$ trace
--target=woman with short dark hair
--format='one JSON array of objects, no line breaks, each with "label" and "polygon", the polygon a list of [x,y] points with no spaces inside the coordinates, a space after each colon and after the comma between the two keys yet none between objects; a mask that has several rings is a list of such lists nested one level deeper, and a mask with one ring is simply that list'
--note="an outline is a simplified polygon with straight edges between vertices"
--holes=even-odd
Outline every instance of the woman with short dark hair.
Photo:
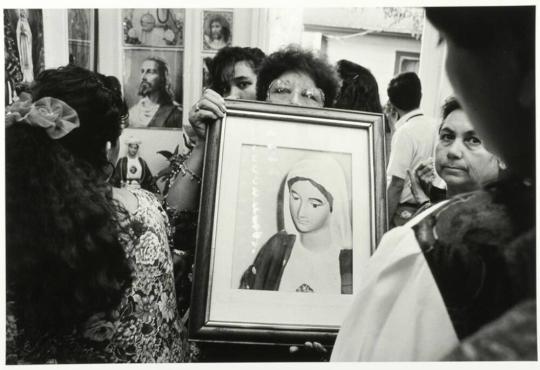
[{"label": "woman with short dark hair", "polygon": [[[316,56],[311,52],[292,45],[273,53],[266,58],[259,72],[257,84],[257,100],[285,104],[321,107],[329,107],[333,106],[338,87],[337,77],[334,69],[322,58]],[[296,93],[292,90],[300,88]]]}]

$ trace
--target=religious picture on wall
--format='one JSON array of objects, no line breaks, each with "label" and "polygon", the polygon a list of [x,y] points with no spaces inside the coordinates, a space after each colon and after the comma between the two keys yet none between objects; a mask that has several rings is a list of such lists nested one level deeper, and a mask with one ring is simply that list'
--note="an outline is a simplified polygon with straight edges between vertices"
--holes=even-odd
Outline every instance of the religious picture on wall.
[{"label": "religious picture on wall", "polygon": [[76,65],[87,69],[94,70],[95,65],[94,22],[94,14],[95,10],[91,9],[68,9],[68,27],[69,49],[69,62]]},{"label": "religious picture on wall", "polygon": [[23,90],[33,82],[35,78],[44,68],[43,14],[41,9],[4,9],[5,65],[5,104],[10,104],[19,92]]},{"label": "religious picture on wall", "polygon": [[123,40],[125,46],[141,46],[164,47],[183,47],[184,41],[184,35],[185,13],[184,9],[124,9],[122,12]]},{"label": "religious picture on wall", "polygon": [[230,46],[232,42],[233,22],[233,11],[204,11],[203,16],[203,30],[204,50],[218,50],[226,46]]},{"label": "religious picture on wall", "polygon": [[119,159],[109,182],[114,186],[123,188],[142,189],[155,193],[159,193],[159,191],[154,177],[146,161],[140,156],[139,151],[142,143],[141,140],[134,136],[130,136],[125,141],[125,145],[127,145],[127,154]]},{"label": "religious picture on wall", "polygon": [[[282,148],[273,149],[271,157],[266,147],[244,145],[241,151],[241,166],[239,176],[239,192],[248,188],[256,189],[255,183],[262,191],[251,192],[252,206],[259,208],[256,218],[259,222],[253,223],[252,209],[242,210],[247,205],[244,199],[239,198],[238,216],[247,215],[246,219],[239,219],[236,227],[238,240],[232,283],[239,289],[268,290],[287,292],[308,292],[335,295],[352,293],[352,236],[350,184],[351,174],[351,159],[349,155],[339,153],[319,152]],[[272,235],[263,239],[271,230],[275,219],[276,224]],[[278,189],[272,195],[269,189]],[[257,172],[257,167],[266,169]]]},{"label": "religious picture on wall", "polygon": [[175,50],[139,50],[124,49],[124,86],[125,96],[129,109],[128,127],[133,128],[182,128],[182,105],[178,102],[182,102],[182,53]]}]

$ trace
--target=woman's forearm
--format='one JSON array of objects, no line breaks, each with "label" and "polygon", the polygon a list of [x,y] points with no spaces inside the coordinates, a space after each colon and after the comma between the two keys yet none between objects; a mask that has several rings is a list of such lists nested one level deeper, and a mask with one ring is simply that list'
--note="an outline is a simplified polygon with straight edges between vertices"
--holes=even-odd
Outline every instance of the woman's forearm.
[{"label": "woman's forearm", "polygon": [[168,205],[177,210],[188,210],[190,211],[197,210],[199,201],[200,189],[200,180],[202,177],[202,173],[205,145],[203,141],[194,147],[189,157],[183,163],[185,170],[185,175],[182,171],[178,173],[177,177],[170,188],[166,200]]}]

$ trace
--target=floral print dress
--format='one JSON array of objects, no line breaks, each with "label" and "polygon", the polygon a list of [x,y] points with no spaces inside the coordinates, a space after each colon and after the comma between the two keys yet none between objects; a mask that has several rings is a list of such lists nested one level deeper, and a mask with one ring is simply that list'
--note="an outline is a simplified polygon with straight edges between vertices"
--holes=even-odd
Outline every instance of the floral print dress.
[{"label": "floral print dress", "polygon": [[119,237],[125,249],[126,256],[132,267],[133,280],[131,286],[124,292],[120,305],[109,313],[97,313],[88,319],[77,332],[60,338],[44,338],[38,343],[31,344],[17,337],[16,322],[9,314],[9,301],[8,303],[7,363],[26,363],[30,362],[51,363],[126,362],[184,362],[184,347],[186,342],[177,308],[171,254],[169,249],[168,220],[167,215],[155,197],[149,192],[138,189],[129,190],[138,200],[137,210],[124,219]]}]

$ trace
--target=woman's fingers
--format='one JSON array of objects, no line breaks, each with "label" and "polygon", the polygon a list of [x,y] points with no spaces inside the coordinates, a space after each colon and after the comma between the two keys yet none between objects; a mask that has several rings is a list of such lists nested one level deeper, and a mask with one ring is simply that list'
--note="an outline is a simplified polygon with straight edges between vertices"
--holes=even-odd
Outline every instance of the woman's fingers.
[{"label": "woman's fingers", "polygon": [[290,346],[289,348],[289,352],[292,353],[296,353],[300,351],[301,349],[312,352],[327,353],[327,349],[321,344],[317,342],[312,342],[306,341],[303,347],[301,346]]},{"label": "woman's fingers", "polygon": [[221,105],[220,107],[220,103],[206,97],[202,97],[196,105],[199,109],[198,112],[207,111],[212,112],[215,116],[220,118],[223,117],[225,112],[223,111]]},{"label": "woman's fingers", "polygon": [[226,110],[225,101],[222,96],[213,90],[209,89],[206,89],[203,94],[202,98],[200,99],[205,99],[211,102],[217,106],[218,106],[220,110],[224,113],[226,113]]},{"label": "woman's fingers", "polygon": [[315,342],[312,343],[312,348],[316,350],[317,352],[326,353],[327,353],[327,350],[321,343]]},{"label": "woman's fingers", "polygon": [[297,346],[290,346],[289,349],[289,351],[291,354],[296,353],[299,351],[299,347]]}]

